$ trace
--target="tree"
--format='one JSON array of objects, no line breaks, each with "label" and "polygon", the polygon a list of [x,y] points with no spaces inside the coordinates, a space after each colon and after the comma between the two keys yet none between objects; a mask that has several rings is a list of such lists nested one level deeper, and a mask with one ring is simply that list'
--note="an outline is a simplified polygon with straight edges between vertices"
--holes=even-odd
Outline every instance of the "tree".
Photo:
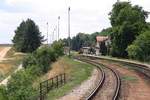
[{"label": "tree", "polygon": [[92,42],[91,43],[90,36],[90,35],[82,33],[78,33],[75,37],[72,38],[71,42],[72,46],[72,50],[77,50],[75,51],[81,50],[79,49],[86,46],[90,46]]},{"label": "tree", "polygon": [[148,17],[148,13],[142,9],[142,7],[137,6],[133,6],[128,2],[117,2],[117,3],[113,5],[113,8],[110,14],[110,19],[112,27],[113,32],[112,33],[111,38],[112,36],[112,50],[111,52],[112,56],[127,57],[128,54],[126,50],[127,46],[131,44],[141,32],[147,28],[146,18]]},{"label": "tree", "polygon": [[42,37],[38,27],[34,22],[33,20],[29,19],[25,20],[27,21],[22,21],[19,27],[17,27],[17,29],[15,31],[15,35],[12,41],[14,44],[15,49],[20,52],[32,52],[38,48],[41,44],[43,41],[43,35]]},{"label": "tree", "polygon": [[104,29],[98,34],[101,35],[106,36],[110,36],[112,33],[112,28],[110,27],[105,29]]},{"label": "tree", "polygon": [[128,46],[127,50],[129,54],[129,58],[130,57],[137,60],[146,61],[150,61],[150,31],[147,31],[139,35],[135,41],[134,41],[132,45]]}]

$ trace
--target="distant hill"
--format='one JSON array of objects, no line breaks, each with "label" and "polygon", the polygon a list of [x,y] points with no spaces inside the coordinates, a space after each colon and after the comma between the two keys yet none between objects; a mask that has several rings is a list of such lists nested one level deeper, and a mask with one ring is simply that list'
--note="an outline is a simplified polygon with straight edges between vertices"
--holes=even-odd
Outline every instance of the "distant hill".
[{"label": "distant hill", "polygon": [[13,46],[13,44],[0,44],[0,46]]}]

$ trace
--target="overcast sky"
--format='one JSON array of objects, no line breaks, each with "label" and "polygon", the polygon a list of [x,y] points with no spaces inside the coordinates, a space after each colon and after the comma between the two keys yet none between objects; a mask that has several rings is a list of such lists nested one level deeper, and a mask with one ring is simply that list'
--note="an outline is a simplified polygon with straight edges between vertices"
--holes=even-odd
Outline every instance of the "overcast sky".
[{"label": "overcast sky", "polygon": [[[113,4],[118,0],[0,0],[0,44],[3,43],[11,43],[11,39],[12,39],[14,35],[14,31],[18,25],[19,25],[22,20],[27,20],[25,19],[30,18],[35,21],[35,22],[39,27],[43,35],[46,35],[47,29],[46,23],[48,22],[49,24],[49,34],[51,35],[52,32],[54,28],[57,24],[57,19],[59,15],[60,17],[60,38],[64,38],[68,36],[67,27],[67,13],[68,5],[72,6],[71,7],[71,36],[73,36],[80,32],[90,33],[98,31],[100,31],[104,28],[111,27],[108,14],[111,10]],[[145,10],[150,11],[150,1],[148,0],[130,0],[134,5],[137,4],[143,7],[144,9]],[[150,23],[150,19],[149,17],[147,21],[149,21]],[[123,1],[129,1],[127,0],[120,0]]]}]

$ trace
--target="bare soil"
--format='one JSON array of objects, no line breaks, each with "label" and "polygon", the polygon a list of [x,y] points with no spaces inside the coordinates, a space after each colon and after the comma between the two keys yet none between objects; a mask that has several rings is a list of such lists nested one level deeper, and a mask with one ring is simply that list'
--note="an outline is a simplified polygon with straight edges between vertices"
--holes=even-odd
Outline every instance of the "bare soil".
[{"label": "bare soil", "polygon": [[122,78],[121,83],[122,81],[120,97],[119,99],[122,100],[150,100],[150,86],[149,82],[147,82],[142,74],[140,74],[137,72],[133,70],[123,67],[123,65],[121,65],[118,63],[112,62],[101,60],[98,61],[100,62],[111,67],[116,69],[120,74]]},{"label": "bare soil", "polygon": [[7,52],[12,48],[10,47],[4,47],[0,49],[0,60],[2,60],[5,56]]}]

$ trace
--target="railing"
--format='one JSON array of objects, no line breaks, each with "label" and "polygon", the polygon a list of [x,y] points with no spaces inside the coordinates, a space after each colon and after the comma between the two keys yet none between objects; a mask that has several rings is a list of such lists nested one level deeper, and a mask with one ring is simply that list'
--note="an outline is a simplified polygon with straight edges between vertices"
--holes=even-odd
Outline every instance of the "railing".
[{"label": "railing", "polygon": [[64,83],[65,85],[66,79],[66,74],[64,73],[65,74],[61,74],[59,75],[54,77],[40,83],[40,100],[44,100],[45,97],[47,93],[51,90],[55,88],[59,88],[58,87],[63,85]]}]

